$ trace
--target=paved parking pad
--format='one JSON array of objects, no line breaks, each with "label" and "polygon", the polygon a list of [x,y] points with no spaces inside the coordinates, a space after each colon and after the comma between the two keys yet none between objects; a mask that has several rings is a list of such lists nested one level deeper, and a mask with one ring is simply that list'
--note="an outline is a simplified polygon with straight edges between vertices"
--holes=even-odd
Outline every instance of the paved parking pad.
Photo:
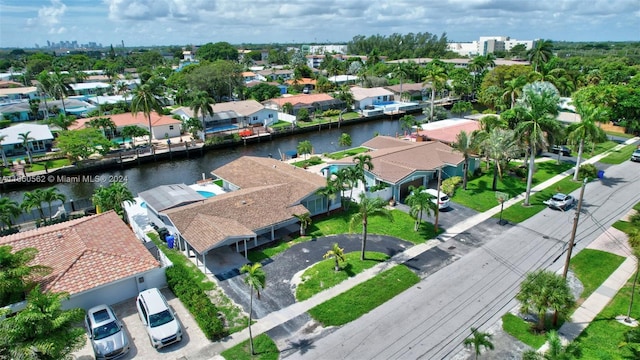
[{"label": "paved parking pad", "polygon": [[[170,306],[175,313],[183,328],[183,337],[182,341],[157,350],[151,346],[147,333],[138,315],[135,303],[135,297],[113,306],[116,315],[122,322],[131,340],[131,348],[129,353],[121,359],[171,359],[188,358],[190,353],[196,352],[206,345],[211,343],[205,336],[189,312],[179,300],[168,288],[160,290],[166,298]],[[88,340],[83,348],[74,354],[77,360],[85,360],[94,359],[94,353]]]}]

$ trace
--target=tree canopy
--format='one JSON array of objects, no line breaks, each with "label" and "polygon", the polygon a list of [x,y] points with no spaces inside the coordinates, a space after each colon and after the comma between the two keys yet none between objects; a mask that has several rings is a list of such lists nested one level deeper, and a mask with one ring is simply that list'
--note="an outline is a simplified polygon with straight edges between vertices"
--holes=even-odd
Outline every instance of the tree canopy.
[{"label": "tree canopy", "polygon": [[216,43],[208,43],[199,47],[196,54],[197,58],[208,61],[213,62],[219,60],[238,61],[238,50],[233,46],[227,42],[218,42]]}]

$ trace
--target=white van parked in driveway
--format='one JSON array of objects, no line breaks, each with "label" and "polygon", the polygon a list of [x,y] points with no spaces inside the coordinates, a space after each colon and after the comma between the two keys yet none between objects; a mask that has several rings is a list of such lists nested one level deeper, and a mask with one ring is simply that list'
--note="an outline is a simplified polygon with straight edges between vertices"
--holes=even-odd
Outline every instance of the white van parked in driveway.
[{"label": "white van parked in driveway", "polygon": [[438,194],[438,190],[434,189],[425,189],[424,192],[428,193],[434,197],[433,202],[438,204],[439,209],[445,209],[449,207],[450,205],[450,200],[447,194],[441,191],[440,192],[440,198],[438,202],[437,198]]}]

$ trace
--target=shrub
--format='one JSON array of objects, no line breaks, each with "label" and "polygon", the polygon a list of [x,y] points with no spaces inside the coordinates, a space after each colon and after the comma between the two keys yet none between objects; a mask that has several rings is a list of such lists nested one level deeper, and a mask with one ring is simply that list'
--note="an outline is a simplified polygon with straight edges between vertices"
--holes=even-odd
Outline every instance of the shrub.
[{"label": "shrub", "polygon": [[340,110],[336,109],[330,109],[323,112],[322,115],[324,117],[336,116],[340,114]]},{"label": "shrub", "polygon": [[598,169],[592,164],[584,164],[580,166],[580,167],[578,175],[579,179],[582,180],[586,177],[592,179],[596,178],[597,177]]},{"label": "shrub", "polygon": [[10,126],[11,122],[11,120],[0,120],[0,129],[5,128],[9,126]]},{"label": "shrub", "polygon": [[441,186],[441,190],[449,196],[453,196],[454,193],[456,188],[460,185],[462,181],[462,177],[458,176],[453,176],[443,181]]},{"label": "shrub", "polygon": [[302,121],[309,121],[310,119],[309,111],[305,108],[302,108],[298,111],[297,116],[297,120]]}]

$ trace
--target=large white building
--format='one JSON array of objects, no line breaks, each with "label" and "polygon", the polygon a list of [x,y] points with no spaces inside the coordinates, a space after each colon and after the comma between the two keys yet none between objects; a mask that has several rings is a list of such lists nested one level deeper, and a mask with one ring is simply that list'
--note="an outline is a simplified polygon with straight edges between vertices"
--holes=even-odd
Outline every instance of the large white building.
[{"label": "large white building", "polygon": [[463,56],[473,56],[484,55],[501,51],[509,51],[517,45],[524,45],[527,50],[531,49],[536,41],[534,40],[520,40],[512,39],[507,36],[486,36],[484,37],[480,37],[478,41],[459,43],[451,43],[447,44],[447,49]]}]

